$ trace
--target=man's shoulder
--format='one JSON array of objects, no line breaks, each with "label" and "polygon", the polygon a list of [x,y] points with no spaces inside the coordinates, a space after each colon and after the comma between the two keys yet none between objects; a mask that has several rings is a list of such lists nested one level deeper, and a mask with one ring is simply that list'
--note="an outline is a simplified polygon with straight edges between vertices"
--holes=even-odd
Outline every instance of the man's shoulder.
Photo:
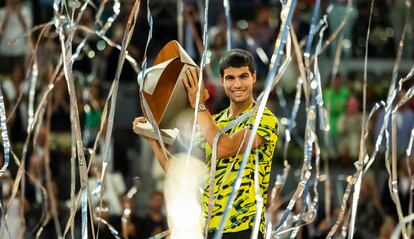
[{"label": "man's shoulder", "polygon": [[265,107],[264,112],[264,114],[275,117],[277,118],[275,114],[267,107]]},{"label": "man's shoulder", "polygon": [[267,132],[267,133],[279,135],[279,129],[278,120],[276,116],[270,109],[266,107],[261,118],[260,126],[259,127],[263,130]]},{"label": "man's shoulder", "polygon": [[277,119],[276,115],[267,107],[265,107],[262,118],[262,120],[266,119],[269,120],[276,121],[276,124],[278,120]]}]

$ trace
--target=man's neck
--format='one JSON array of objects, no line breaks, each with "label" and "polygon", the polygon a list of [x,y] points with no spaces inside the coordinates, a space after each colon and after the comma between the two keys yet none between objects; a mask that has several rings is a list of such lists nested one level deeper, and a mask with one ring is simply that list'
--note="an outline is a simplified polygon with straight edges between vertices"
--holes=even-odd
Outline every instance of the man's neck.
[{"label": "man's neck", "polygon": [[238,116],[247,108],[253,103],[253,98],[250,99],[244,102],[240,103],[230,102],[229,110],[228,115],[229,118],[234,118]]}]

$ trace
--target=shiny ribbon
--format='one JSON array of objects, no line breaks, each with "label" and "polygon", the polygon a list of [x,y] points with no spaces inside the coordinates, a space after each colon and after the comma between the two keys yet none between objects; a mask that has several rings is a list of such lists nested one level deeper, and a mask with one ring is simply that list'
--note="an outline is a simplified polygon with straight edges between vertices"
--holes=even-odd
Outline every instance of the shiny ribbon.
[{"label": "shiny ribbon", "polygon": [[226,46],[227,51],[230,51],[232,48],[232,22],[230,12],[230,4],[229,0],[223,0],[223,6],[225,11],[226,23],[227,23],[226,30],[226,35],[227,39]]},{"label": "shiny ribbon", "polygon": [[10,158],[10,143],[7,130],[7,126],[6,121],[7,117],[6,116],[6,112],[4,102],[4,98],[2,92],[2,90],[0,90],[0,119],[1,135],[3,146],[3,165],[1,169],[0,170],[0,176],[4,175],[6,171],[9,164]]}]

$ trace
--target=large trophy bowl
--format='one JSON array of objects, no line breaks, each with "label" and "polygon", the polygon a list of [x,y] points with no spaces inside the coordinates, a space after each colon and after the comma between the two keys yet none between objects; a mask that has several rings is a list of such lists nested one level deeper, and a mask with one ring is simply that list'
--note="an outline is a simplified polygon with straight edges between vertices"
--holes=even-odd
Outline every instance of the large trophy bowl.
[{"label": "large trophy bowl", "polygon": [[[140,73],[138,76],[138,81],[142,89],[142,96],[146,102],[154,120],[160,129],[165,143],[173,144],[178,136],[178,128],[182,127],[183,118],[188,117],[188,112],[193,112],[188,100],[186,89],[182,81],[188,68],[193,67],[197,68],[196,64],[180,45],[177,41],[169,41],[162,49],[157,56],[152,67],[148,68],[144,74]],[[138,123],[134,121],[133,129],[135,133],[156,139],[157,138],[152,127],[148,122],[144,123]],[[149,119],[149,113],[142,103],[141,105],[145,118]]]}]

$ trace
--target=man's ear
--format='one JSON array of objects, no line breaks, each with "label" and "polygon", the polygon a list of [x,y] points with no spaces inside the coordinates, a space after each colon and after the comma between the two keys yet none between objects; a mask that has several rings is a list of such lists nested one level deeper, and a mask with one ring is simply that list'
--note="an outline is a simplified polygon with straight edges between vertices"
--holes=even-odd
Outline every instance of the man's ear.
[{"label": "man's ear", "polygon": [[253,79],[253,85],[256,81],[256,71],[254,71],[252,75]]},{"label": "man's ear", "polygon": [[221,87],[222,86],[224,86],[224,79],[221,75],[220,80]]}]

